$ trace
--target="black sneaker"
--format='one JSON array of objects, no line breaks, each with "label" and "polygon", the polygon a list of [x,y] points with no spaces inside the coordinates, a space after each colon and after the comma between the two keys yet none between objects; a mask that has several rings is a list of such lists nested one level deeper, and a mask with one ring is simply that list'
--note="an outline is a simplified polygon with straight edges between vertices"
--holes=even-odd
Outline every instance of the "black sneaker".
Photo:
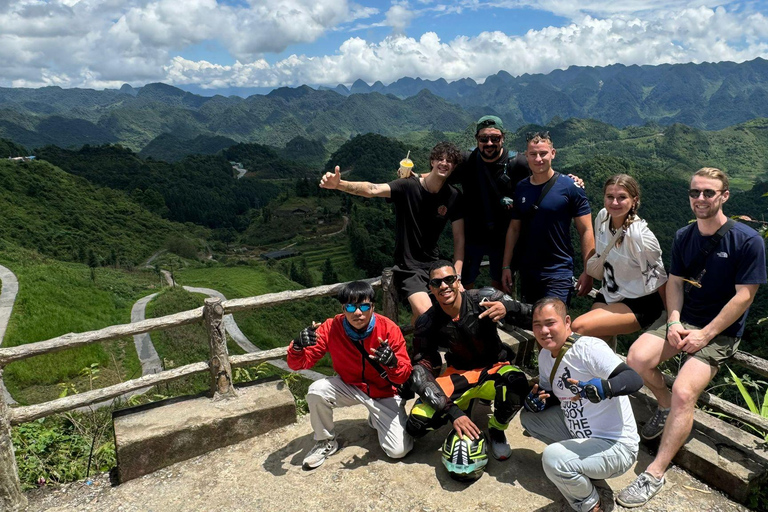
[{"label": "black sneaker", "polygon": [[670,412],[670,409],[662,409],[658,407],[649,421],[644,425],[640,432],[640,436],[645,440],[651,440],[656,438],[662,434],[664,429],[667,418]]}]

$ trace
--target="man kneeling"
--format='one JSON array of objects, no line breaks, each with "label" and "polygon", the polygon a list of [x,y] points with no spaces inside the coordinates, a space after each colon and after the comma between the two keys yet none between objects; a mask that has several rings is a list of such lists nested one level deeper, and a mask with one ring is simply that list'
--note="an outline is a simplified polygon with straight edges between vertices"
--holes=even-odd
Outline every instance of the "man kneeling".
[{"label": "man kneeling", "polygon": [[406,417],[403,400],[397,394],[397,387],[407,381],[411,373],[411,365],[401,331],[395,323],[373,311],[374,290],[367,282],[358,281],[345,284],[338,296],[343,312],[317,326],[306,327],[292,342],[288,351],[287,362],[292,370],[309,369],[328,352],[331,356],[333,368],[338,375],[316,381],[310,386],[306,397],[310,413],[310,420],[316,443],[302,462],[305,469],[313,469],[319,466],[338,449],[333,420],[333,408],[362,404],[369,410],[368,424],[377,431],[379,443],[386,455],[392,458],[402,458],[412,449],[413,440],[405,431]]},{"label": "man kneeling", "polygon": [[[602,339],[572,333],[565,305],[560,299],[550,297],[539,300],[533,307],[533,332],[542,349],[538,357],[539,381],[525,400],[525,410],[521,415],[521,424],[532,436],[550,445],[543,451],[542,462],[546,475],[558,488],[575,511],[603,511],[600,496],[590,479],[605,479],[619,476],[631,468],[637,458],[639,439],[631,406],[626,395],[640,389],[643,384],[642,378],[619,358]],[[559,402],[560,408],[552,407]]]},{"label": "man kneeling", "polygon": [[[499,338],[496,322],[503,319],[525,328],[530,325],[530,306],[519,302],[493,288],[482,288],[478,290],[460,291],[459,283],[460,279],[453,264],[445,260],[439,260],[430,267],[428,285],[437,302],[415,322],[413,369],[410,388],[422,398],[413,408],[408,419],[407,432],[416,437],[422,437],[427,431],[441,427],[449,418],[458,435],[477,439],[481,432],[466,412],[474,399],[494,400],[494,415],[489,421],[489,436],[492,455],[499,460],[505,460],[512,454],[504,432],[513,416],[520,408],[530,389],[525,374],[508,362],[513,355]],[[439,349],[444,349],[447,366],[446,372],[436,379],[442,365]]]}]

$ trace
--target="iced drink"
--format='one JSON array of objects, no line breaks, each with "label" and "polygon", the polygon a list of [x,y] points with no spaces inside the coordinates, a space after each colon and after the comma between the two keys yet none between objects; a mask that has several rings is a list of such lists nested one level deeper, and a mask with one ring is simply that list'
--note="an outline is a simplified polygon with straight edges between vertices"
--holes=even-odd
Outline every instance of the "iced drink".
[{"label": "iced drink", "polygon": [[414,163],[407,157],[400,161],[400,166],[398,170],[398,178],[407,178],[411,176],[413,172]]}]

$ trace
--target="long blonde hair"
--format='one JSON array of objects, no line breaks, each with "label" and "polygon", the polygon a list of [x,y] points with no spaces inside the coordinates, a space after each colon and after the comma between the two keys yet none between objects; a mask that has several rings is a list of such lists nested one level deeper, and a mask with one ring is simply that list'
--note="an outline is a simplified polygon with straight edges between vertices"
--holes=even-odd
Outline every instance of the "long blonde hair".
[{"label": "long blonde hair", "polygon": [[[617,174],[607,179],[603,189],[604,196],[608,187],[612,185],[618,186],[624,188],[633,200],[633,204],[628,213],[623,223],[622,228],[623,232],[617,241],[615,245],[620,246],[627,231],[632,223],[639,219],[636,214],[640,204],[640,187],[638,182],[632,177],[626,174]],[[610,215],[608,215],[606,221],[610,230]]]}]

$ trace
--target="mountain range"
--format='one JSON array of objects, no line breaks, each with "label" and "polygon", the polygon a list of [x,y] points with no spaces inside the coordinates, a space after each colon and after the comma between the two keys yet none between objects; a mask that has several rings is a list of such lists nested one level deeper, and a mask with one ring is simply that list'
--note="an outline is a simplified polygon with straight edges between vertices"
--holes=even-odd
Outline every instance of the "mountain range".
[{"label": "mountain range", "polygon": [[349,87],[314,89],[308,86],[276,89],[265,95],[240,96],[200,96],[160,82],[137,88],[126,85],[116,90],[0,88],[0,136],[31,148],[52,144],[66,148],[117,142],[136,151],[144,150],[155,138],[169,134],[183,142],[200,136],[221,138],[213,141],[211,150],[229,139],[238,142],[254,142],[282,147],[298,136],[311,141],[321,139],[335,149],[352,136],[368,132],[399,137],[421,131],[460,132],[470,129],[474,120],[487,113],[500,114],[509,130],[528,124],[546,125],[563,119],[586,118],[599,120],[617,127],[637,126],[652,122],[661,125],[681,124],[712,131],[760,117],[768,117],[768,61],[760,58],[742,63],[731,62],[645,66],[572,67],[543,74],[513,76],[505,70],[490,76],[481,84],[469,79],[453,81],[403,78],[387,86],[378,81],[371,86],[359,80]]}]

